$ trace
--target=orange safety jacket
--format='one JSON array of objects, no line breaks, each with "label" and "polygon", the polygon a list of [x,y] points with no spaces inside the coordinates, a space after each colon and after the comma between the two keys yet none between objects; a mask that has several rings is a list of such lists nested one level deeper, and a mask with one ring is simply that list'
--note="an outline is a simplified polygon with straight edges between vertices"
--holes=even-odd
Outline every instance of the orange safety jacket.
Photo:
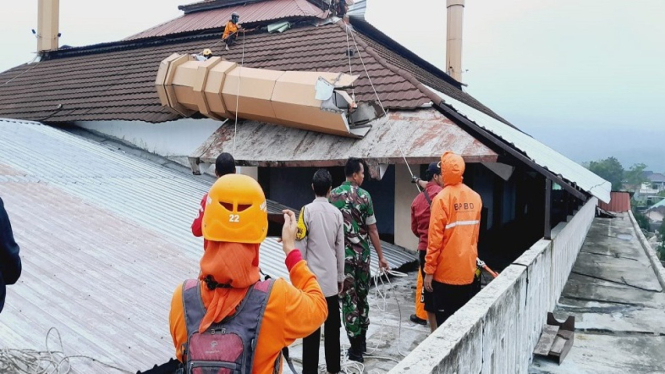
[{"label": "orange safety jacket", "polygon": [[433,279],[438,282],[453,285],[467,285],[473,282],[476,269],[477,247],[479,233],[482,204],[480,196],[474,191],[462,183],[462,176],[465,166],[462,157],[446,151],[441,159],[441,167],[444,184],[443,190],[436,195],[432,202],[431,214],[429,228],[426,261],[424,269],[426,274],[433,275]]},{"label": "orange safety jacket", "polygon": [[[299,250],[293,250],[287,258],[286,262],[292,284],[281,278],[275,280],[267,303],[257,341],[252,374],[273,374],[275,363],[283,348],[293,343],[296,339],[308,336],[323,324],[327,317],[328,311],[326,301],[314,274],[310,271]],[[184,313],[182,293],[182,284],[175,291],[172,299],[169,319],[170,329],[178,360],[182,361],[183,347],[187,342],[187,331]],[[202,292],[202,298],[206,309],[211,300]],[[206,287],[205,282],[200,282],[202,288]]]},{"label": "orange safety jacket", "polygon": [[238,28],[236,24],[231,21],[228,21],[226,25],[224,30],[222,39],[226,39],[230,35],[237,32],[238,30]]}]

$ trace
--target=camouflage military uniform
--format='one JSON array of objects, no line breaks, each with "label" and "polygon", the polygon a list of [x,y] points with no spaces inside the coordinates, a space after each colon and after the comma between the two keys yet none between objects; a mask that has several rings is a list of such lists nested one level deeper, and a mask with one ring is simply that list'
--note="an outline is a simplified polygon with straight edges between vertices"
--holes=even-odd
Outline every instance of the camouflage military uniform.
[{"label": "camouflage military uniform", "polygon": [[370,268],[370,254],[368,225],[376,224],[371,198],[368,192],[360,188],[356,184],[347,181],[338,187],[332,190],[329,201],[342,212],[344,223],[345,245],[345,266],[344,271],[347,279],[346,283],[350,281],[350,286],[344,285],[349,289],[342,297],[342,309],[345,326],[348,336],[353,338],[359,336],[363,331],[367,331],[369,325],[367,296],[369,292]]}]

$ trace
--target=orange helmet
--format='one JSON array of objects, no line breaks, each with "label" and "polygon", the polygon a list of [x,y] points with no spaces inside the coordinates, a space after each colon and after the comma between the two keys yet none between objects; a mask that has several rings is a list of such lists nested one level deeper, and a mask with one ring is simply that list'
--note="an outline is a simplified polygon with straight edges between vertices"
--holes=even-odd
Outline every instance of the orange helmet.
[{"label": "orange helmet", "polygon": [[267,235],[268,223],[267,205],[264,193],[257,181],[248,176],[237,174],[228,174],[221,177],[214,183],[209,192],[202,224],[202,230],[204,238],[211,241],[243,243],[261,243]]}]

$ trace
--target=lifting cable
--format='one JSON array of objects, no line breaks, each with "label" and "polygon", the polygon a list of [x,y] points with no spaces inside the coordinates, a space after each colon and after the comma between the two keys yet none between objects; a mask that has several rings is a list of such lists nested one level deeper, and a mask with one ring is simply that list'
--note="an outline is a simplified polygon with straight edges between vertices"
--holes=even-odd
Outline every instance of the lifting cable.
[{"label": "lifting cable", "polygon": [[244,28],[243,30],[242,54],[241,60],[241,64],[238,76],[236,102],[235,119],[234,128],[233,149],[233,153],[236,154],[236,144],[237,130],[238,118],[239,100],[240,82],[241,84],[242,69],[244,65],[245,46],[246,34]]},{"label": "lifting cable", "polygon": [[[346,25],[346,30],[347,48],[347,52],[346,52],[348,59],[349,71],[349,75],[353,75],[352,71],[351,58],[352,50],[350,46],[349,33],[349,27],[350,26]],[[354,102],[356,101],[355,92],[355,86],[353,86],[352,89],[352,98]],[[332,3],[331,6],[332,8]]]},{"label": "lifting cable", "polygon": [[[350,28],[348,24],[346,25],[347,35],[347,39],[349,34],[350,34],[354,43],[357,52],[364,70],[372,88],[375,95],[382,110],[384,115],[388,115],[376,90],[365,64],[356,41],[353,30],[349,30]],[[350,60],[350,55],[349,58]]]},{"label": "lifting cable", "polygon": [[36,55],[30,62],[26,63],[26,65],[29,65],[34,63],[34,65],[22,71],[2,84],[2,86],[6,85],[11,82],[15,79],[30,71],[35,67],[38,66],[41,61],[39,61],[35,63],[35,61],[39,56],[40,55]]}]

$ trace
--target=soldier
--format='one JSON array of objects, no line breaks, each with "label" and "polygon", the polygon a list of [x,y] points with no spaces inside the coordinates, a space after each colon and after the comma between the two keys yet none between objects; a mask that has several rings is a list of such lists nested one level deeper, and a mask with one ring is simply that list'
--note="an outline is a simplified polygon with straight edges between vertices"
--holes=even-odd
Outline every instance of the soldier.
[{"label": "soldier", "polygon": [[365,169],[364,162],[357,158],[349,158],[345,166],[346,181],[332,191],[329,198],[330,203],[342,211],[344,223],[345,262],[344,267],[345,278],[342,294],[342,309],[345,328],[351,344],[348,354],[349,359],[360,362],[364,362],[363,355],[366,351],[366,335],[369,324],[367,298],[369,291],[370,269],[370,258],[369,239],[378,254],[380,271],[387,270],[389,266],[383,254],[377,228],[372,201],[368,192],[360,188],[363,182]]}]

